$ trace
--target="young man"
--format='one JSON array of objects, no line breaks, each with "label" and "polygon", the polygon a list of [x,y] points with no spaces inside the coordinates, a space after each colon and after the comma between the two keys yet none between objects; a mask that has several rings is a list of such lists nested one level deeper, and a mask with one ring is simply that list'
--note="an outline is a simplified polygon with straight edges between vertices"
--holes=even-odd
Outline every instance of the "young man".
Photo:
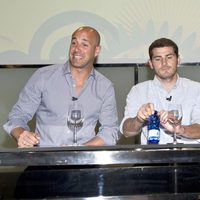
[{"label": "young man", "polygon": [[[17,102],[9,114],[8,122],[3,126],[5,130],[15,138],[19,147],[31,147],[35,145],[42,146],[64,146],[73,144],[73,134],[67,125],[68,109],[74,100],[81,104],[84,110],[84,118],[83,127],[77,132],[77,142],[81,145],[115,145],[118,138],[118,121],[116,103],[114,89],[112,83],[104,76],[94,69],[93,64],[100,51],[100,35],[94,28],[85,26],[77,29],[72,35],[69,53],[69,59],[67,63],[59,65],[55,65],[41,68],[36,71],[30,79],[22,91]],[[36,128],[34,132],[30,131],[27,124],[32,118],[36,113]],[[101,126],[97,134],[95,134],[95,128],[98,121],[100,122]]]},{"label": "young man", "polygon": [[165,38],[160,38],[152,43],[149,48],[149,54],[150,58],[149,63],[151,69],[154,70],[155,74],[154,80],[151,80],[134,85],[127,97],[127,104],[125,108],[125,114],[120,126],[121,132],[127,137],[134,136],[141,132],[141,144],[147,144],[147,118],[157,110],[161,121],[160,130],[160,144],[173,143],[173,136],[174,128],[169,122],[168,107],[169,103],[182,104],[183,117],[180,125],[176,128],[177,138],[177,142],[186,143],[200,143],[200,83],[184,78],[179,77],[177,73],[177,68],[180,62],[178,47],[172,40]]}]

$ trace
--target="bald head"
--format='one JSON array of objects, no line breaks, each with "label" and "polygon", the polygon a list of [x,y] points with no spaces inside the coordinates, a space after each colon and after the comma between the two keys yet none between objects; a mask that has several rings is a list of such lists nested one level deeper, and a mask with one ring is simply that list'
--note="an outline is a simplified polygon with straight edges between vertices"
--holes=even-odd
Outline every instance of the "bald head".
[{"label": "bald head", "polygon": [[74,32],[72,35],[72,38],[77,32],[81,32],[84,31],[88,33],[93,36],[94,40],[96,45],[99,46],[100,44],[100,39],[101,41],[100,36],[100,35],[97,30],[92,27],[88,26],[84,26],[80,27],[75,31]]}]

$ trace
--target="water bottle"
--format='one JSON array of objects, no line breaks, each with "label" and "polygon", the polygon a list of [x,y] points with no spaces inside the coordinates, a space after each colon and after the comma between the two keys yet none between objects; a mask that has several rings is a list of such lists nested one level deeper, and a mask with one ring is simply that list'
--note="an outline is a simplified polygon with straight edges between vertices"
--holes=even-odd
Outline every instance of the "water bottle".
[{"label": "water bottle", "polygon": [[157,114],[157,111],[155,111],[154,114],[150,115],[148,119],[148,133],[147,138],[148,144],[158,144],[160,140],[160,120]]}]

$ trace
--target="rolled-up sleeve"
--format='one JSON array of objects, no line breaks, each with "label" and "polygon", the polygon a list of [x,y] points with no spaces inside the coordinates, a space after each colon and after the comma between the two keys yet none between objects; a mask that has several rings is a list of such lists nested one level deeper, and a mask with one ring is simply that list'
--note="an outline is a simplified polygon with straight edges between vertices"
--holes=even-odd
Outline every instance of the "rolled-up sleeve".
[{"label": "rolled-up sleeve", "polygon": [[123,133],[123,125],[126,119],[130,118],[134,118],[137,114],[138,109],[140,106],[140,100],[139,100],[141,96],[140,95],[136,87],[133,86],[127,96],[126,100],[126,104],[124,114],[124,116],[121,122],[120,127],[120,132]]}]

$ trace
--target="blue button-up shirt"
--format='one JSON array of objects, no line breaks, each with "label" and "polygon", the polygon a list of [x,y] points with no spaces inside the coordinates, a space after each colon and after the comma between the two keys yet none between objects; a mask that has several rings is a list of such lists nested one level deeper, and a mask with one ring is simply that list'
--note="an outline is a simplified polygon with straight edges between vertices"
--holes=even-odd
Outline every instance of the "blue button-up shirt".
[{"label": "blue button-up shirt", "polygon": [[[72,97],[76,97],[75,87],[75,83],[72,78],[68,62],[63,65],[54,65],[41,68],[36,71],[29,80],[20,94],[18,101],[13,107],[9,115],[8,122],[4,125],[4,129],[9,133],[11,133],[12,129],[18,127],[22,127],[29,131],[28,123],[33,117],[36,113],[36,128],[35,132],[39,133],[40,137],[40,146],[56,146],[71,145],[73,142],[73,132],[68,128],[67,123],[68,111],[69,107],[72,103]],[[114,88],[111,81],[94,69],[93,69],[86,82],[78,98],[79,103],[84,107],[84,120],[83,127],[78,131],[77,135],[78,143],[82,144],[96,136],[95,129],[98,119],[101,125],[97,135],[103,139],[107,145],[115,145],[118,138],[118,121],[116,104]]]}]

